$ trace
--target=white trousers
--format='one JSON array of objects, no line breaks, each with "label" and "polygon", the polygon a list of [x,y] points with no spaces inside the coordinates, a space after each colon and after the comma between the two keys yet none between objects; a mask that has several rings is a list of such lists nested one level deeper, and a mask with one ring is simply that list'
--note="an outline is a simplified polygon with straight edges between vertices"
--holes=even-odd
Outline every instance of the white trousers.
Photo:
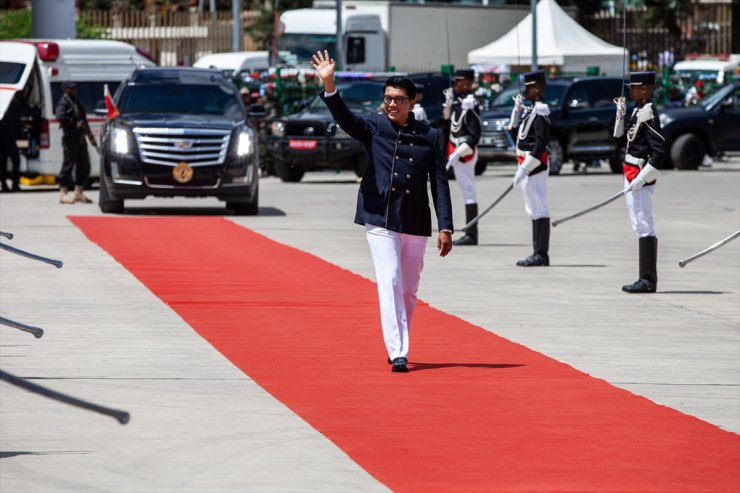
[{"label": "white trousers", "polygon": [[428,237],[398,233],[376,226],[365,224],[366,234],[375,268],[380,310],[381,325],[388,356],[392,360],[398,357],[408,357],[409,347],[409,329],[416,303],[419,284]]},{"label": "white trousers", "polygon": [[[652,196],[654,192],[655,186],[644,186],[637,191],[627,192],[625,196],[632,228],[638,238],[655,236],[652,203]],[[630,184],[625,177],[624,184],[625,188]]]},{"label": "white trousers", "polygon": [[527,175],[521,182],[521,187],[524,199],[525,210],[529,217],[533,220],[550,217],[547,201],[547,183],[548,169],[534,175]]},{"label": "white trousers", "polygon": [[459,159],[454,162],[453,166],[455,177],[466,205],[477,203],[475,180],[475,169],[478,159],[478,153],[477,146],[471,160],[467,162],[463,162]]}]

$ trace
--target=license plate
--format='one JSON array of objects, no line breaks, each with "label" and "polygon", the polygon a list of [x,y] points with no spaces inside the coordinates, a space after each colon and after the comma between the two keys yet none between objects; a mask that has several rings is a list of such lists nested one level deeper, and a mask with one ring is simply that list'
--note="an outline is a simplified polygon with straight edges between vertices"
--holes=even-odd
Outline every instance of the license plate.
[{"label": "license plate", "polygon": [[301,140],[289,139],[288,143],[288,147],[292,149],[307,150],[314,150],[317,146],[317,141],[313,140]]},{"label": "license plate", "polygon": [[484,145],[493,145],[495,142],[494,138],[490,137],[483,137],[480,139],[480,143]]}]

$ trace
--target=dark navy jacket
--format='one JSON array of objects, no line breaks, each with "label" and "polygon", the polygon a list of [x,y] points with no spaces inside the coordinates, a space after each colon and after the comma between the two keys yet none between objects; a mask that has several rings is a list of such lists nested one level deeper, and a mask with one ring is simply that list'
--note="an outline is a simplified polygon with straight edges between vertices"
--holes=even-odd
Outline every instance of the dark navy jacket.
[{"label": "dark navy jacket", "polygon": [[413,113],[409,112],[408,124],[402,127],[392,123],[385,114],[372,114],[362,117],[355,114],[347,107],[338,92],[327,98],[322,90],[320,95],[339,125],[347,134],[363,143],[368,157],[368,166],[361,183],[358,195],[355,223],[379,226],[395,232],[421,236],[431,236],[431,216],[427,183],[431,183],[431,189],[439,230],[453,230],[451,199],[448,181],[445,169],[446,163],[439,140],[439,132],[424,123],[414,120]]}]

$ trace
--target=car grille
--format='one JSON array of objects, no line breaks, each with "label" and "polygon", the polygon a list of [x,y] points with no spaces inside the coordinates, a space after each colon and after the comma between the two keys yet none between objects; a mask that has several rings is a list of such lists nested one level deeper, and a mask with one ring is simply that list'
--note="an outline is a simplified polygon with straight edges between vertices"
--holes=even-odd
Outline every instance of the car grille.
[{"label": "car grille", "polygon": [[300,120],[302,121],[289,121],[285,122],[285,135],[288,136],[313,137],[324,136],[326,133],[326,123],[315,121]]},{"label": "car grille", "polygon": [[175,180],[173,176],[173,169],[171,166],[150,164],[143,164],[142,171],[146,184],[152,188],[176,188],[181,189],[194,188],[209,189],[219,187],[221,175],[223,169],[222,166],[202,166],[194,167],[192,179],[186,183],[180,183]]},{"label": "car grille", "polygon": [[133,130],[143,163],[176,166],[183,161],[192,167],[214,165],[221,165],[225,160],[231,134],[231,130],[215,129],[181,128],[156,128],[138,127]]},{"label": "car grille", "polygon": [[497,148],[505,149],[513,145],[514,141],[511,135],[506,128],[506,127],[493,120],[489,120],[484,123],[482,131],[480,144]]}]

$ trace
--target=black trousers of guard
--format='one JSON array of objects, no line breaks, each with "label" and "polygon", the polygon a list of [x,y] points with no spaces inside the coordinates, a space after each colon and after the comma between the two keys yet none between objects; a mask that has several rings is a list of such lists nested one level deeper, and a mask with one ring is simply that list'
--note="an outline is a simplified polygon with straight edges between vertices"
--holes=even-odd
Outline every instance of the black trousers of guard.
[{"label": "black trousers of guard", "polygon": [[12,184],[12,189],[18,190],[19,186],[20,171],[20,157],[18,148],[16,144],[15,139],[6,134],[7,135],[0,135],[0,185],[2,190],[4,191],[8,189],[6,181],[7,177],[7,162],[9,157],[12,164],[11,178]]},{"label": "black trousers of guard", "polygon": [[90,176],[90,163],[86,140],[84,135],[75,133],[68,135],[64,135],[62,139],[63,155],[62,167],[58,176],[58,180],[60,187],[65,187],[70,189],[74,186],[85,186]]}]

